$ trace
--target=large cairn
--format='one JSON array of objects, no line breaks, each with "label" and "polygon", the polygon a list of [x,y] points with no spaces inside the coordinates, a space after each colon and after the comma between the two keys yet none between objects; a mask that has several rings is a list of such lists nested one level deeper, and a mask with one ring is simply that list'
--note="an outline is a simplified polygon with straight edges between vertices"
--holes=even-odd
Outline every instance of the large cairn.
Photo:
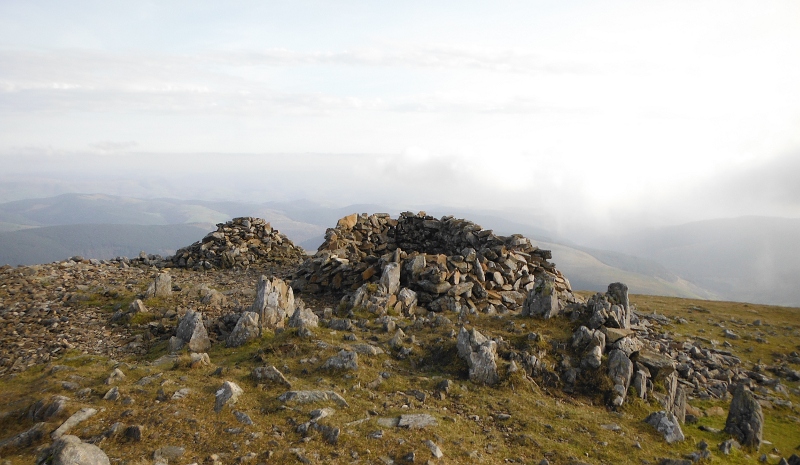
[{"label": "large cairn", "polygon": [[[392,308],[408,315],[417,305],[432,311],[463,310],[489,312],[520,309],[530,291],[546,281],[555,296],[566,303],[574,300],[568,280],[549,261],[552,253],[534,246],[523,235],[499,236],[470,221],[447,216],[437,219],[422,212],[416,214],[405,212],[397,220],[384,213],[352,215],[340,219],[336,227],[327,230],[324,242],[313,257],[304,263],[294,276],[292,286],[297,292],[347,294],[355,292],[351,303],[368,307]],[[381,293],[371,292],[380,287]]]},{"label": "large cairn", "polygon": [[217,230],[208,234],[200,241],[178,250],[171,259],[173,266],[197,270],[244,268],[270,263],[282,265],[299,263],[306,258],[306,253],[263,219],[248,217],[238,217],[226,223],[217,224]]}]

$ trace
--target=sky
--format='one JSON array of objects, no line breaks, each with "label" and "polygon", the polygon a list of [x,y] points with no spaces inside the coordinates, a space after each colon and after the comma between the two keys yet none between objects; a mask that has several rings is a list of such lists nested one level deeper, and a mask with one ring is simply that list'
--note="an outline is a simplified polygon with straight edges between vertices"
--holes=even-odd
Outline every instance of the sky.
[{"label": "sky", "polygon": [[439,205],[500,210],[548,222],[547,228],[573,234],[755,214],[800,218],[800,26],[800,4],[796,1],[511,1],[489,2],[281,1],[63,2],[3,0],[0,4],[0,187],[0,201],[65,192],[100,192],[121,195],[264,201],[304,198],[341,205],[368,201],[396,206]]}]

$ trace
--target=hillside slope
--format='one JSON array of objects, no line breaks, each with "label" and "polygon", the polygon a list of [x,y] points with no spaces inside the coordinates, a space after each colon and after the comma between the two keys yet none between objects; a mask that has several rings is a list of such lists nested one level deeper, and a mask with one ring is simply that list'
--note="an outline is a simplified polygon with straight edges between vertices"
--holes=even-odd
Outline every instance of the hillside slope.
[{"label": "hillside slope", "polygon": [[800,273],[800,247],[797,240],[800,236],[800,219],[761,217],[743,217],[739,218],[703,221],[649,231],[638,232],[609,243],[609,247],[659,262],[671,271],[729,300],[796,306],[800,304],[800,288],[797,284]]},{"label": "hillside slope", "polygon": [[88,258],[106,259],[121,256],[137,256],[141,250],[153,254],[169,255],[179,248],[199,240],[207,233],[206,229],[193,225],[153,225],[85,224],[52,226],[0,233],[0,264],[25,265],[47,263],[78,255]]}]

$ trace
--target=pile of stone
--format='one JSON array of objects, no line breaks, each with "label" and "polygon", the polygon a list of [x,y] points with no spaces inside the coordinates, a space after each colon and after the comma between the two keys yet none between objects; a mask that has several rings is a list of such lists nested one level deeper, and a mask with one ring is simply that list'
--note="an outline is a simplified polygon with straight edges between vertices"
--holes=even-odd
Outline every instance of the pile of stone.
[{"label": "pile of stone", "polygon": [[240,217],[223,224],[218,224],[216,231],[210,233],[200,241],[179,250],[171,258],[172,265],[176,267],[188,268],[196,270],[225,269],[237,268],[244,269],[269,263],[276,264],[297,264],[306,258],[306,253],[262,218]]},{"label": "pile of stone", "polygon": [[293,277],[292,286],[297,292],[349,294],[367,284],[378,284],[387,271],[387,265],[396,263],[400,289],[384,289],[389,295],[390,305],[400,305],[404,311],[415,304],[434,311],[450,310],[457,311],[465,307],[472,311],[488,312],[519,309],[530,290],[548,283],[554,296],[562,302],[574,301],[569,282],[549,261],[551,253],[533,246],[530,240],[520,235],[499,236],[470,221],[447,216],[437,219],[422,212],[416,214],[407,212],[394,219],[387,214],[355,214],[339,219],[336,228],[327,229],[325,241],[313,258],[305,262]]}]

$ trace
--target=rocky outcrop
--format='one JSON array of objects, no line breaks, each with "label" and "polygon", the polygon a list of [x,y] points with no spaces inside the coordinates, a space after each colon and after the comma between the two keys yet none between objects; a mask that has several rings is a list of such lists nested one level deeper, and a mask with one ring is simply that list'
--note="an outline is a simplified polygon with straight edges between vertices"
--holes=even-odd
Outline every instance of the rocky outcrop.
[{"label": "rocky outcrop", "polygon": [[269,223],[260,218],[240,217],[223,224],[218,224],[216,231],[210,233],[200,241],[178,250],[170,259],[173,266],[198,270],[208,270],[218,268],[245,268],[273,263],[282,264],[290,264],[299,263],[307,257],[301,248],[296,246],[285,236],[271,227]]},{"label": "rocky outcrop", "polygon": [[750,390],[744,385],[740,384],[735,388],[728,415],[724,431],[736,438],[743,446],[758,449],[762,443],[764,418],[761,406],[754,397]]},{"label": "rocky outcrop", "polygon": [[340,219],[336,228],[328,229],[325,242],[311,260],[307,261],[294,276],[292,286],[300,292],[351,293],[366,283],[381,284],[387,295],[393,295],[404,287],[416,293],[417,304],[434,311],[462,310],[493,312],[504,309],[520,309],[528,292],[534,288],[537,277],[547,276],[556,297],[566,302],[574,300],[569,283],[549,260],[551,254],[532,245],[528,239],[520,235],[507,237],[499,236],[467,220],[445,217],[437,219],[422,212],[418,214],[404,213],[397,219],[390,218],[388,214],[353,215]]}]

